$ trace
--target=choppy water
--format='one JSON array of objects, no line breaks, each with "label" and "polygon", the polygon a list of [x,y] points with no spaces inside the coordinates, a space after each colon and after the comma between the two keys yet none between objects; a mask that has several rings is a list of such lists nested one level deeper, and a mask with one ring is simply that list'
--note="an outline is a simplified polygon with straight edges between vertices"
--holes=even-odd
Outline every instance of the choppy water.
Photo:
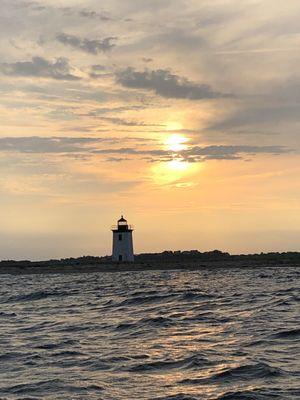
[{"label": "choppy water", "polygon": [[199,272],[157,272],[98,274],[1,276],[0,305],[0,399],[174,399],[178,400],[197,399],[300,399],[300,349],[299,294],[300,268],[270,268],[262,271],[256,269],[206,270]]}]

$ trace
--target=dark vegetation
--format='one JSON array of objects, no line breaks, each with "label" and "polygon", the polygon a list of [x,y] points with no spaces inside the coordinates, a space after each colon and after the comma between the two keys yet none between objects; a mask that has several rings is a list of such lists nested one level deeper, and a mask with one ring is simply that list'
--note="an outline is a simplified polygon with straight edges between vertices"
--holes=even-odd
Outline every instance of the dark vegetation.
[{"label": "dark vegetation", "polygon": [[[300,252],[270,253],[265,253],[245,255],[234,255],[216,250],[207,252],[200,252],[195,249],[190,251],[165,251],[161,253],[147,253],[136,255],[134,264],[128,265],[128,269],[138,270],[149,269],[163,269],[180,268],[193,269],[210,266],[219,267],[253,267],[300,265]],[[33,269],[40,272],[44,270],[48,272],[67,272],[76,271],[80,272],[87,268],[92,271],[95,270],[118,270],[124,268],[124,264],[113,263],[110,256],[99,257],[87,256],[76,258],[70,258],[57,260],[39,261],[30,261],[26,260],[22,261],[6,260],[0,262],[0,272],[8,272],[13,269],[16,273]]]}]

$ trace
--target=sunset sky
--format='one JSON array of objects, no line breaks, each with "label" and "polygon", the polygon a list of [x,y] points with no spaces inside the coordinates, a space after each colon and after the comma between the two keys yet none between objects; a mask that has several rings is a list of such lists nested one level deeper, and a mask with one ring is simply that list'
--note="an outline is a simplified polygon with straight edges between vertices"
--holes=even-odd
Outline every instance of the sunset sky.
[{"label": "sunset sky", "polygon": [[299,160],[300,96],[300,0],[275,1],[271,0],[43,0],[38,1],[0,0],[0,94],[1,98],[0,165],[0,259],[41,259],[88,255],[105,255],[111,252],[111,227],[122,213],[135,226],[134,239],[136,253],[151,251],[196,249],[203,251],[218,249],[232,253],[299,250],[300,226],[300,164]]}]

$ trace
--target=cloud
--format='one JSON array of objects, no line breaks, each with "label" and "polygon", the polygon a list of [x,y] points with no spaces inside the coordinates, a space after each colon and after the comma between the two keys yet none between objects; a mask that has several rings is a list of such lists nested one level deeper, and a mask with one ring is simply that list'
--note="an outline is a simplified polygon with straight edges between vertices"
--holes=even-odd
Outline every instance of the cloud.
[{"label": "cloud", "polygon": [[64,44],[91,54],[98,54],[102,52],[106,52],[112,49],[115,45],[113,41],[117,39],[116,37],[107,37],[103,39],[93,39],[81,38],[77,36],[63,33],[58,33],[56,38],[60,43]]},{"label": "cloud", "polygon": [[152,62],[154,60],[152,58],[144,57],[142,59],[143,62],[148,63]]},{"label": "cloud", "polygon": [[99,19],[102,21],[109,21],[112,19],[106,14],[97,12],[93,10],[85,9],[83,9],[78,11],[78,15],[81,17],[93,19]]},{"label": "cloud", "polygon": [[160,124],[152,124],[146,123],[142,121],[137,121],[127,120],[122,118],[112,117],[100,117],[99,119],[105,122],[106,122],[117,125],[126,126],[144,126],[155,127],[162,127],[166,125]]},{"label": "cloud", "polygon": [[276,132],[276,128],[284,124],[296,122],[299,122],[299,113],[300,111],[299,104],[295,103],[288,103],[272,104],[270,99],[268,104],[263,104],[263,99],[257,99],[258,106],[246,105],[242,108],[242,107],[237,108],[232,114],[222,120],[214,122],[207,128],[211,130],[228,130],[232,133],[236,129],[246,129],[251,130],[260,125],[260,126],[273,125],[272,130]]},{"label": "cloud", "polygon": [[129,161],[131,159],[129,158],[114,157],[110,157],[106,159],[106,161],[111,162],[116,162],[116,163],[125,161]]},{"label": "cloud", "polygon": [[113,113],[119,113],[127,111],[136,111],[143,110],[147,108],[145,105],[140,105],[130,104],[125,106],[107,107],[103,107],[97,108],[92,110],[86,114],[81,114],[85,116],[96,117],[104,115],[102,114]]},{"label": "cloud", "polygon": [[166,98],[187,99],[193,100],[210,99],[228,97],[231,95],[215,92],[209,85],[193,83],[186,78],[173,74],[168,70],[161,69],[152,71],[147,69],[141,72],[130,67],[117,73],[117,82],[123,86],[134,89],[140,89],[154,91],[156,94]]},{"label": "cloud", "polygon": [[157,148],[147,148],[141,149],[136,146],[115,148],[109,146],[114,145],[127,141],[134,140],[136,144],[140,138],[118,138],[114,137],[108,138],[80,137],[78,138],[70,137],[10,137],[0,138],[0,152],[16,152],[28,154],[39,153],[68,154],[66,155],[91,154],[102,154],[114,157],[116,155],[124,157],[129,156],[135,156],[150,157],[150,161],[160,162],[169,161],[175,158],[181,161],[192,162],[201,162],[211,160],[229,160],[244,159],[245,156],[263,154],[269,154],[274,155],[285,154],[291,151],[291,150],[281,146],[249,146],[245,145],[239,146],[228,146],[224,145],[212,146],[194,146],[179,152]]},{"label": "cloud", "polygon": [[13,63],[4,63],[0,64],[0,71],[6,75],[28,77],[37,77],[50,78],[58,80],[78,80],[81,78],[72,74],[71,73],[71,68],[67,59],[65,58],[58,58],[54,61],[49,61],[41,57],[33,57],[31,61],[21,61]]},{"label": "cloud", "polygon": [[17,9],[19,8],[20,9],[24,8],[27,9],[31,8],[31,9],[39,11],[42,11],[46,9],[46,7],[42,5],[35,1],[15,1],[10,5]]},{"label": "cloud", "polygon": [[[102,151],[98,149],[101,142],[106,144],[113,145],[129,141],[142,142],[140,141],[150,142],[154,139],[149,139],[137,137],[125,137],[121,138],[117,137],[105,137],[101,138],[97,137],[48,137],[32,136],[30,137],[6,137],[0,138],[0,152],[10,152],[29,153],[27,154],[36,153],[72,153],[76,154],[81,153],[92,153],[98,151]],[[102,152],[110,152],[111,150],[107,149]]]},{"label": "cloud", "polygon": [[8,137],[0,138],[0,151],[6,151],[26,153],[74,153],[91,150],[91,145],[97,143],[102,139],[96,138],[76,138],[54,137],[43,137],[33,136],[31,137]]},{"label": "cloud", "polygon": [[[74,7],[58,7],[57,10],[60,10],[63,14],[67,16],[71,16],[76,15],[83,18],[92,19],[98,19],[104,22],[110,21],[113,19],[105,12],[97,12],[93,10],[84,8],[85,9],[77,9]],[[55,9],[54,6],[53,9]]]},{"label": "cloud", "polygon": [[191,162],[203,161],[208,160],[234,160],[243,158],[243,155],[249,155],[268,154],[275,155],[284,154],[290,152],[291,150],[281,146],[259,146],[237,145],[214,145],[202,147],[198,146],[194,146],[189,149],[183,151],[179,154],[185,160]]},{"label": "cloud", "polygon": [[194,146],[186,150],[183,150],[179,152],[175,152],[168,150],[155,149],[143,150],[128,147],[109,149],[104,149],[96,150],[95,153],[102,154],[134,155],[150,156],[155,157],[154,159],[150,158],[150,162],[169,161],[175,158],[181,161],[190,162],[201,162],[211,160],[232,160],[243,159],[245,155],[250,155],[267,154],[276,155],[289,153],[291,150],[281,146],[230,146],[220,145],[218,146],[203,146],[205,147]]},{"label": "cloud", "polygon": [[90,68],[91,70],[89,74],[90,78],[95,79],[103,79],[104,77],[111,76],[112,74],[107,72],[107,70],[106,66],[98,64],[94,65],[93,64]]},{"label": "cloud", "polygon": [[142,150],[131,147],[123,147],[121,148],[115,148],[103,149],[95,150],[94,153],[99,154],[113,154],[134,155],[141,155],[162,156],[166,156],[170,154],[171,154],[171,152],[164,150],[156,149],[150,150],[152,149],[146,150]]},{"label": "cloud", "polygon": [[101,71],[102,71],[106,70],[106,66],[98,64],[94,65],[92,65],[91,68],[93,71],[98,71],[96,72]]}]

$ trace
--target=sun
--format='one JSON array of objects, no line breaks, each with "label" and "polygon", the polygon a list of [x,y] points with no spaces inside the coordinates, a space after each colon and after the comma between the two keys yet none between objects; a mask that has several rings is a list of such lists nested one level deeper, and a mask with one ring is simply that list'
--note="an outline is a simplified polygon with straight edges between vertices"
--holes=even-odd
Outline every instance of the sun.
[{"label": "sun", "polygon": [[187,138],[182,135],[176,134],[171,134],[166,140],[166,142],[165,142],[168,149],[174,152],[178,152],[186,149],[188,145],[184,144],[188,141],[188,138]]},{"label": "sun", "polygon": [[166,160],[152,167],[152,174],[155,181],[160,184],[168,184],[172,182],[181,181],[186,179],[190,174],[195,172],[196,166],[186,161],[183,154],[179,153],[187,149],[188,149],[188,144],[189,138],[179,133],[172,133],[170,132],[163,140],[164,145],[167,152]]}]

